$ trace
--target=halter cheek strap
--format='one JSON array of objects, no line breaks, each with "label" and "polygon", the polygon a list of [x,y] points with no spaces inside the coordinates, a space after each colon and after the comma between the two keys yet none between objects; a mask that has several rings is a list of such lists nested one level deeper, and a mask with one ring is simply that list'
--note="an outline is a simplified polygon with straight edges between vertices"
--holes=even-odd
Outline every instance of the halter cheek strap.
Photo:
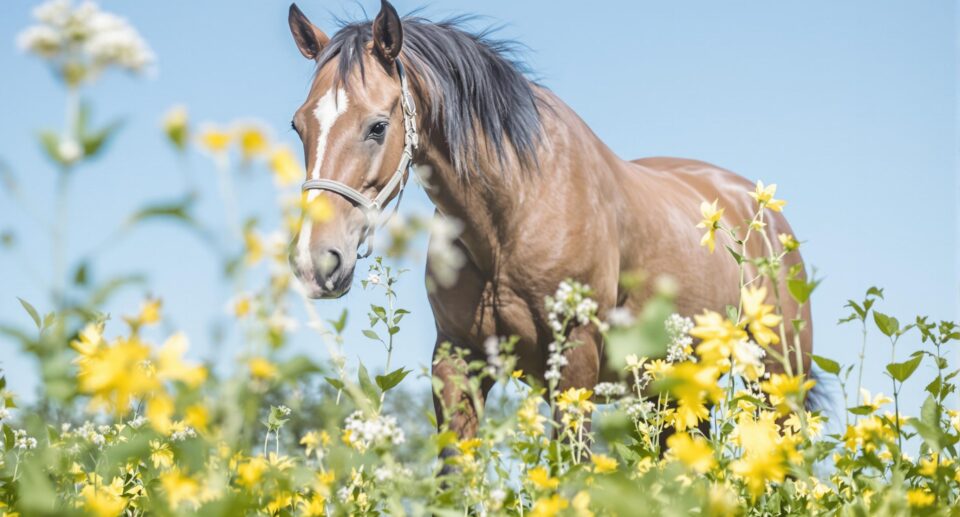
[{"label": "halter cheek strap", "polygon": [[328,179],[309,179],[302,184],[302,191],[317,190],[333,192],[349,200],[363,210],[367,219],[358,246],[366,244],[366,251],[362,253],[358,252],[358,258],[367,258],[372,252],[371,240],[377,225],[377,219],[391,196],[399,189],[394,214],[398,208],[406,182],[407,174],[415,150],[419,145],[419,137],[416,127],[416,109],[401,62],[395,60],[401,87],[401,99],[404,129],[404,145],[402,157],[394,173],[374,199],[370,199],[357,190],[341,182]]}]

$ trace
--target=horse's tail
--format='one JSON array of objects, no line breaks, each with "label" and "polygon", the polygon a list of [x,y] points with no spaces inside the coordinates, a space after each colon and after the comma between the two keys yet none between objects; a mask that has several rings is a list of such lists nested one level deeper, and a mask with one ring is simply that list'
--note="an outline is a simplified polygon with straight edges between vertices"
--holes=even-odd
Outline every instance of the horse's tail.
[{"label": "horse's tail", "polygon": [[809,374],[811,379],[815,381],[815,385],[807,393],[804,402],[805,409],[810,412],[819,411],[827,416],[832,420],[837,410],[835,394],[839,393],[839,386],[836,378],[827,375],[822,371],[816,365],[812,364]]}]

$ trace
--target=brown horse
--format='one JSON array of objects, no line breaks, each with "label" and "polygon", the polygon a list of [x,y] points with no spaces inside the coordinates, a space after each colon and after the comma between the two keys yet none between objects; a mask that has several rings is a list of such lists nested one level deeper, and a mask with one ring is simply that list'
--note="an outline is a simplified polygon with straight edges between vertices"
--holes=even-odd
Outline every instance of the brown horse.
[{"label": "brown horse", "polygon": [[[509,59],[509,44],[464,31],[455,22],[433,23],[417,18],[401,18],[385,0],[375,21],[345,25],[330,39],[292,4],[289,23],[300,52],[318,65],[309,95],[292,121],[303,142],[308,175],[306,197],[326,196],[337,216],[326,222],[305,222],[292,246],[291,265],[312,298],[337,298],[349,289],[361,244],[367,239],[373,214],[402,190],[408,161],[420,170],[438,214],[460,220],[465,229],[456,243],[467,259],[453,286],[436,288],[429,295],[437,326],[437,344],[449,342],[484,359],[483,341],[490,336],[518,336],[518,367],[533,379],[543,380],[551,335],[544,299],[569,277],[592,286],[601,316],[614,307],[640,308],[650,293],[624,291],[619,283],[622,274],[632,272],[671,276],[678,283],[678,312],[689,316],[705,308],[718,311],[739,301],[738,265],[724,252],[712,253],[699,245],[698,207],[703,200],[719,200],[725,226],[741,226],[753,215],[752,184],[738,175],[703,162],[676,158],[619,159],[553,92],[526,79],[521,65]],[[566,352],[568,363],[558,388],[589,387],[616,374],[606,370],[598,328],[578,326],[569,337],[583,344]],[[445,382],[441,395],[446,408],[459,407],[447,424],[462,437],[475,433],[478,407],[490,386],[483,385],[478,400],[464,394],[455,382]],[[793,233],[781,214],[771,212],[765,230],[776,244],[778,233]],[[434,360],[433,375],[445,381],[462,370],[449,359]],[[783,307],[785,321],[800,317],[810,322],[809,304],[798,315],[798,306],[788,299]],[[812,348],[810,324],[799,335],[806,372]],[[763,256],[762,239],[752,239],[748,251],[751,256]],[[787,266],[800,263],[799,254],[788,254]],[[725,236],[718,235],[718,246],[733,243]],[[787,327],[787,343],[794,343],[793,329]],[[780,371],[780,364],[769,362],[769,371]]]}]

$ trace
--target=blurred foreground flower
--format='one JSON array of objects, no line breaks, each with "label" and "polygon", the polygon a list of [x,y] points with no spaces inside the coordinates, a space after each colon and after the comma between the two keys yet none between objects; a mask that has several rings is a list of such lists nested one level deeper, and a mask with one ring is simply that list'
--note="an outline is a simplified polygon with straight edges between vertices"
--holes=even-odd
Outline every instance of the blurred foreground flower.
[{"label": "blurred foreground flower", "polygon": [[136,73],[141,72],[154,62],[154,55],[139,33],[122,17],[101,10],[95,2],[87,1],[75,7],[70,0],[51,0],[35,8],[33,12],[34,17],[39,23],[24,30],[18,36],[18,45],[22,50],[33,53],[50,62],[58,76],[71,88],[96,79],[101,72],[112,67]]}]

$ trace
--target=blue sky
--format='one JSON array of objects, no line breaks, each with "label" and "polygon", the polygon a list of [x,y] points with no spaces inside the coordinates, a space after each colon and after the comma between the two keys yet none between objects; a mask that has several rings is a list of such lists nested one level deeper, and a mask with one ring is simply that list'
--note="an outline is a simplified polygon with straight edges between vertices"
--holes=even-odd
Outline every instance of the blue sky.
[{"label": "blue sky", "polygon": [[[526,57],[540,81],[563,97],[615,151],[625,158],[666,155],[703,159],[756,179],[778,183],[807,262],[824,280],[814,297],[815,352],[852,364],[859,349],[859,329],[835,326],[847,298],[858,298],[871,284],[885,287],[887,300],[877,307],[905,321],[917,314],[958,318],[957,147],[957,19],[954,2],[816,1],[797,3],[752,1],[605,2],[592,9],[578,3],[489,0],[485,2],[435,1],[423,12],[432,19],[467,12],[487,16],[489,23],[506,25],[500,33],[528,45]],[[194,122],[257,118],[274,127],[280,139],[300,148],[296,135],[286,129],[292,113],[306,95],[312,67],[295,49],[286,25],[286,1],[175,1],[159,2],[102,1],[103,6],[130,19],[159,56],[156,76],[137,79],[110,73],[89,92],[98,123],[122,116],[126,125],[103,159],[80,170],[73,184],[69,252],[76,258],[100,243],[121,220],[143,203],[173,198],[183,191],[180,165],[160,135],[159,120],[172,104],[186,104]],[[173,328],[184,329],[193,340],[193,354],[226,363],[239,350],[233,335],[217,351],[210,345],[208,320],[221,315],[228,292],[211,255],[181,228],[158,224],[147,227],[100,254],[100,272],[147,272],[154,292],[163,298]],[[0,158],[12,168],[38,212],[51,212],[53,172],[34,139],[37,130],[62,124],[64,94],[41,62],[16,50],[14,36],[30,22],[31,2],[8,2],[0,19]],[[4,322],[28,323],[14,296],[45,303],[42,286],[48,281],[50,241],[4,194],[0,194],[0,229],[15,228],[20,244],[19,257],[0,253],[0,313]],[[415,368],[429,363],[435,332],[422,281],[422,264],[412,263],[400,289],[401,304],[413,311],[402,332],[396,362]],[[356,287],[345,300],[318,302],[315,308],[332,318],[346,305],[353,315],[346,356],[378,364],[380,349],[358,334],[366,306],[377,298]],[[377,2],[304,1],[299,5],[317,25],[332,33],[334,16],[359,17],[362,6],[375,15]],[[192,156],[189,172],[207,195],[199,208],[202,218],[221,214],[212,164],[201,156]],[[37,371],[6,342],[1,361],[14,390],[31,391]],[[889,380],[881,374],[890,349],[874,330],[868,346],[867,387],[889,392]],[[267,177],[242,182],[241,199],[245,209],[267,213],[273,201]],[[326,355],[315,336],[301,330],[293,347],[322,359]],[[113,313],[130,312],[143,293],[131,290],[116,300]],[[430,210],[426,197],[419,191],[408,193],[402,210]],[[907,385],[907,408],[919,407],[922,386]],[[920,345],[913,335],[897,348],[900,361]],[[404,0],[395,2],[401,14],[423,4]]]}]

